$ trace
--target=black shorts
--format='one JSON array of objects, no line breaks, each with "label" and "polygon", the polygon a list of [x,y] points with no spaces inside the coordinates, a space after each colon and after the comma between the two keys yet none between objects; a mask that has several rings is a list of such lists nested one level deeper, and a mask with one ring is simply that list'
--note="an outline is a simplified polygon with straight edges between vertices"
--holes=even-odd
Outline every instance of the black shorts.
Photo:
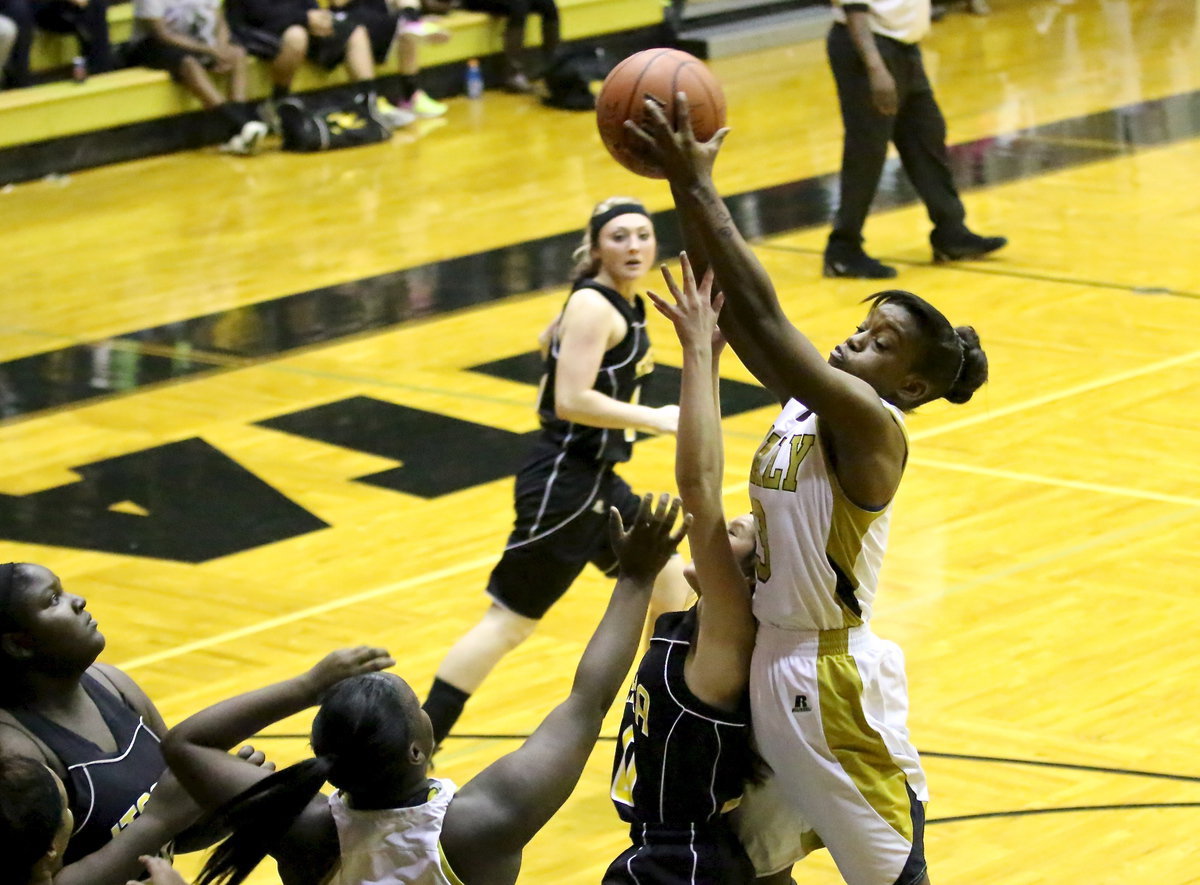
[{"label": "black shorts", "polygon": [[385,0],[353,0],[343,8],[353,21],[364,26],[367,30],[376,64],[384,63],[395,37],[400,16],[399,12],[390,11]]},{"label": "black shorts", "polygon": [[515,523],[501,559],[491,573],[487,592],[502,605],[525,618],[540,619],[563,594],[589,562],[610,576],[616,572],[617,561],[608,536],[609,507],[616,506],[627,526],[635,519],[641,498],[615,473],[610,463],[578,458],[562,452],[557,445],[541,439],[515,479]]},{"label": "black shorts", "polygon": [[[310,60],[327,69],[334,69],[345,59],[347,42],[357,23],[343,13],[334,19],[332,36],[316,37],[310,34],[307,55]],[[231,31],[237,42],[244,46],[249,54],[267,61],[273,61],[280,52],[283,33],[297,22],[282,19],[265,27],[231,26]]]},{"label": "black shorts", "polygon": [[169,72],[178,80],[183,61],[190,57],[194,58],[206,68],[211,66],[212,57],[187,50],[173,44],[167,43],[152,36],[147,36],[129,44],[126,53],[127,63],[131,66],[140,66]]},{"label": "black shorts", "polygon": [[602,885],[644,885],[649,882],[658,885],[752,885],[756,879],[753,865],[728,825],[723,822],[718,825],[696,825],[695,829],[673,829],[661,826],[635,824],[631,826],[632,845],[610,864],[602,880]]},{"label": "black shorts", "polygon": [[327,37],[317,37],[310,34],[307,58],[321,67],[331,70],[341,64],[345,58],[348,39],[359,24],[344,12],[334,11],[333,34]]}]

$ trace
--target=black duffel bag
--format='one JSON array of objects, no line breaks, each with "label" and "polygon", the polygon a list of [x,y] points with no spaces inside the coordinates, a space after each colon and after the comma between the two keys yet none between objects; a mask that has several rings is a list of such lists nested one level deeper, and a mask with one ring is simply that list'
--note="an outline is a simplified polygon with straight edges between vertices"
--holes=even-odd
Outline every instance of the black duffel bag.
[{"label": "black duffel bag", "polygon": [[391,138],[391,130],[379,119],[376,109],[376,95],[372,90],[354,94],[351,99],[330,102],[320,106],[308,106],[298,98],[290,98],[279,102],[276,107],[280,122],[283,150],[299,152],[315,152],[382,142]]}]

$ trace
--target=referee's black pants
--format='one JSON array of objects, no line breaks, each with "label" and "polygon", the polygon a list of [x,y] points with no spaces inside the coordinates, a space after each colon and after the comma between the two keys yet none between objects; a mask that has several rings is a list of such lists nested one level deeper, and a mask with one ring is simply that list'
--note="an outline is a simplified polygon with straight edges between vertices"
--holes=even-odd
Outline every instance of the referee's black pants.
[{"label": "referee's black pants", "polygon": [[924,203],[935,228],[931,238],[945,243],[965,235],[965,211],[951,175],[946,146],[946,125],[925,72],[919,47],[876,35],[875,39],[881,56],[896,83],[899,110],[895,116],[882,115],[874,106],[867,70],[845,25],[836,22],[827,36],[827,52],[836,84],[845,132],[840,180],[840,201],[829,240],[829,251],[856,251],[861,248],[863,227],[881,177],[889,141],[896,145],[903,168]]}]

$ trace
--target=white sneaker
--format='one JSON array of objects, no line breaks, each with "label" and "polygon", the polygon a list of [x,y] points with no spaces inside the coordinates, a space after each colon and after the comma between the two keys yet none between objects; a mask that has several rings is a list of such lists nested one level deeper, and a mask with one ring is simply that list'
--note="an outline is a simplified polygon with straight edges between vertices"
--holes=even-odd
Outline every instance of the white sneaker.
[{"label": "white sneaker", "polygon": [[417,117],[426,119],[440,117],[447,113],[449,107],[444,103],[438,102],[428,95],[424,90],[417,89],[409,100],[401,105],[401,109],[409,111]]},{"label": "white sneaker", "polygon": [[418,117],[413,112],[396,106],[383,97],[378,97],[376,103],[376,110],[380,120],[391,129],[395,130],[412,124]]},{"label": "white sneaker", "polygon": [[268,133],[268,125],[258,120],[253,120],[245,123],[240,132],[221,145],[221,152],[244,156],[256,155],[261,149],[262,141]]}]

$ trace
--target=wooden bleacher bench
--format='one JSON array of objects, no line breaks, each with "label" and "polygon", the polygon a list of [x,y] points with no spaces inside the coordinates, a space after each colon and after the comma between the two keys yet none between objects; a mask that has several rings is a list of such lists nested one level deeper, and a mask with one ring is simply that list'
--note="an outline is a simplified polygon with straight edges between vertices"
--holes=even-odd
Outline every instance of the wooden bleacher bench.
[{"label": "wooden bleacher bench", "polygon": [[[80,83],[72,81],[55,82],[23,89],[0,91],[0,149],[197,111],[202,106],[164,72],[139,67],[93,76]],[[653,26],[662,21],[662,0],[559,0],[563,40],[570,41]],[[500,53],[503,21],[480,13],[457,11],[442,19],[452,38],[441,44],[423,44],[419,53],[423,70]],[[35,43],[33,68],[41,70],[66,67],[77,51],[73,36],[38,33]],[[342,69],[329,72],[307,64],[297,75],[293,88],[300,93],[348,82]],[[127,41],[134,21],[131,3],[118,3],[109,8],[110,35],[114,46]],[[250,99],[260,99],[270,94],[269,77],[265,64],[252,63],[249,87]],[[526,45],[534,47],[540,43],[540,20],[531,15]],[[380,77],[396,73],[395,52],[378,70]]]}]

